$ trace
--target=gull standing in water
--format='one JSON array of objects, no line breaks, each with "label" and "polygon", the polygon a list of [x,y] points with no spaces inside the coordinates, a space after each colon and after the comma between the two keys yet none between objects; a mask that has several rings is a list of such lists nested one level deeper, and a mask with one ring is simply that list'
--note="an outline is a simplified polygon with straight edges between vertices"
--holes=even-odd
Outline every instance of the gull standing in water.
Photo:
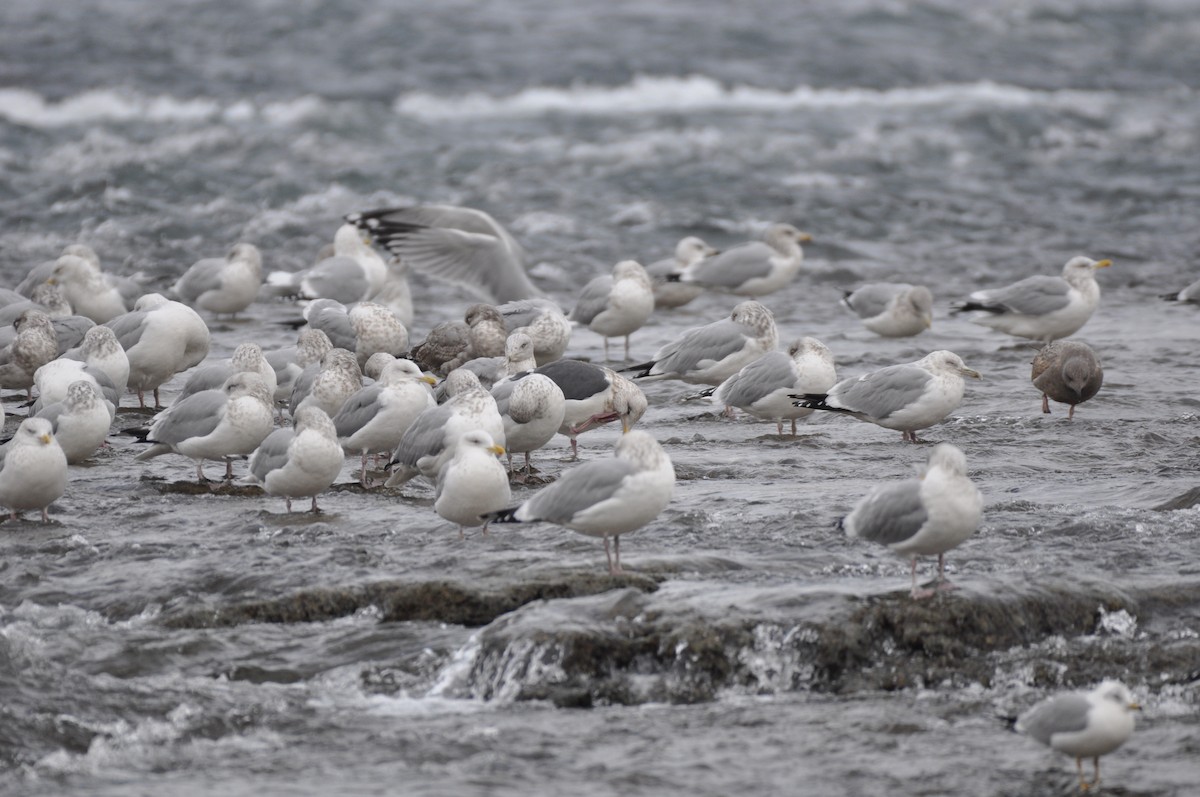
[{"label": "gull standing in water", "polygon": [[668,277],[668,281],[696,285],[741,296],[763,296],[777,291],[792,281],[803,263],[803,251],[799,243],[811,241],[810,236],[789,224],[774,224],[767,228],[762,241],[753,241],[738,245],[688,265],[676,274]]},{"label": "gull standing in water", "polygon": [[1063,268],[1061,277],[1040,275],[1028,277],[1004,288],[977,291],[969,295],[967,301],[954,305],[954,312],[979,311],[972,322],[999,330],[1015,336],[1048,342],[1069,336],[1080,329],[1089,319],[1098,305],[1101,292],[1093,272],[1111,266],[1111,260],[1095,260],[1081,255],[1070,259]]},{"label": "gull standing in water", "polygon": [[856,505],[852,512],[840,521],[840,527],[850,536],[884,544],[899,555],[911,558],[912,597],[918,599],[932,596],[935,591],[918,588],[916,576],[917,557],[938,555],[937,590],[953,588],[944,578],[944,554],[964,541],[978,528],[982,514],[982,497],[967,475],[965,455],[952,444],[943,443],[936,446],[930,456],[924,473],[918,478],[879,487]]},{"label": "gull standing in water", "polygon": [[536,373],[547,376],[557,384],[564,396],[564,417],[559,432],[570,439],[572,459],[578,459],[577,436],[588,429],[619,419],[624,433],[628,433],[648,409],[648,402],[641,388],[612,369],[586,362],[568,359],[555,361],[537,369]]},{"label": "gull standing in water", "polygon": [[511,501],[511,490],[506,471],[496,458],[505,453],[505,449],[495,443],[487,432],[477,429],[462,434],[454,447],[454,454],[438,472],[434,508],[437,515],[458,525],[460,539],[464,537],[464,527],[483,526],[483,533],[487,533],[488,520],[484,516],[500,509]]},{"label": "gull standing in water", "polygon": [[[617,443],[614,457],[590,461],[577,466],[563,474],[558,481],[544,488],[520,505],[487,515],[487,519],[499,523],[550,522],[589,536],[602,537],[610,574],[621,575],[620,537],[641,528],[656,518],[669,503],[674,490],[675,474],[671,459],[649,433],[637,430],[623,435]],[[609,544],[610,536],[615,541],[611,552]]]},{"label": "gull standing in water", "polygon": [[931,327],[933,296],[928,287],[911,285],[906,283],[871,283],[846,293],[841,303],[859,317],[864,327],[882,337],[907,337],[916,335]]},{"label": "gull standing in water", "polygon": [[944,419],[961,404],[964,392],[963,377],[981,378],[979,373],[967,367],[958,355],[946,350],[938,350],[913,363],[889,366],[861,376],[840,381],[825,393],[792,393],[798,407],[843,413],[885,428],[901,431],[904,441],[919,442],[916,431],[930,427]]},{"label": "gull standing in water", "polygon": [[625,341],[625,360],[629,359],[629,336],[644,325],[654,310],[655,302],[651,281],[644,268],[635,261],[627,260],[616,263],[611,274],[598,277],[586,284],[569,317],[571,321],[584,325],[603,337],[605,362],[609,361],[608,338],[624,336]]},{"label": "gull standing in water", "polygon": [[295,416],[293,428],[275,429],[264,439],[251,456],[250,473],[269,495],[285,497],[288,512],[292,511],[292,499],[311,497],[311,513],[318,513],[317,495],[331,486],[340,472],[344,461],[344,455],[332,422],[326,413],[317,406],[303,407]]},{"label": "gull standing in water", "polygon": [[686,330],[675,340],[660,348],[650,361],[622,369],[622,372],[633,372],[635,381],[650,381],[678,379],[688,383],[718,385],[752,361],[775,349],[779,339],[772,312],[757,301],[747,300],[735,306],[730,316],[707,325]]},{"label": "gull standing in water", "polygon": [[411,360],[395,360],[384,366],[376,382],[359,390],[345,401],[333,419],[337,434],[346,452],[361,452],[360,482],[365,487],[369,486],[367,467],[369,454],[390,453],[396,449],[407,430],[421,413],[436,406],[430,387],[436,381],[431,377],[424,375]]},{"label": "gull standing in water", "polygon": [[224,314],[234,316],[255,301],[263,280],[261,253],[255,245],[243,242],[234,245],[224,258],[208,258],[197,261],[172,286],[171,291],[184,302],[217,315]]},{"label": "gull standing in water", "polygon": [[652,281],[656,309],[661,308],[674,308],[688,304],[705,291],[703,286],[671,280],[671,275],[676,275],[689,266],[711,256],[718,254],[718,250],[710,246],[700,238],[695,236],[689,236],[682,239],[677,243],[673,257],[655,261],[644,268]]},{"label": "gull standing in water", "polygon": [[33,509],[40,510],[43,523],[49,523],[48,506],[64,494],[67,481],[68,462],[64,453],[53,435],[51,421],[45,418],[33,417],[22,421],[12,439],[0,452],[0,504],[8,508],[10,520],[17,520],[21,511]]},{"label": "gull standing in water", "polygon": [[1090,347],[1081,342],[1062,340],[1044,345],[1032,361],[1031,381],[1042,393],[1042,412],[1050,414],[1049,399],[1070,405],[1068,420],[1073,419],[1075,406],[1088,400],[1098,392],[1103,382],[1103,371],[1098,357]]}]

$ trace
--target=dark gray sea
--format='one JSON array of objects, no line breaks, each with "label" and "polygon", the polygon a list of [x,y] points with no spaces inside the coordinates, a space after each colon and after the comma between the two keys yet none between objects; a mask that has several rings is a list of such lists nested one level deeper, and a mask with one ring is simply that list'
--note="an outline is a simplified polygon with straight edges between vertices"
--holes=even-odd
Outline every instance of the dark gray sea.
[{"label": "dark gray sea", "polygon": [[[135,463],[136,439],[116,432],[92,464],[74,468],[50,523],[0,523],[0,793],[30,795],[964,795],[1062,795],[1075,789],[1074,762],[1010,730],[1011,719],[1047,693],[1122,678],[1144,706],[1131,741],[1103,760],[1104,794],[1167,797],[1198,794],[1200,759],[1200,308],[1162,301],[1200,275],[1200,4],[1186,0],[632,2],[301,0],[6,0],[0,6],[0,284],[10,286],[72,242],[93,245],[107,270],[163,288],[192,263],[244,239],[262,248],[268,270],[308,266],[349,211],[416,202],[456,203],[490,211],[530,250],[534,281],[567,308],[584,283],[622,259],[659,260],[686,234],[725,248],[786,220],[814,236],[797,281],[766,299],[786,340],[813,334],[832,348],[842,377],[949,348],[982,374],[952,417],[923,436],[961,446],[986,501],[982,528],[947,559],[959,591],[917,604],[908,598],[908,564],[882,548],[843,537],[835,522],[876,484],[907,478],[931,449],[854,419],[819,416],[782,441],[771,423],[722,417],[678,383],[646,385],[651,407],[642,422],[675,460],[675,500],[655,522],[621,541],[628,577],[608,578],[599,541],[549,526],[509,526],[463,539],[433,512],[430,485],[363,493],[351,460],[315,518],[247,489],[189,492],[193,465],[180,456]],[[948,313],[969,291],[1059,269],[1074,254],[1106,259],[1100,308],[1079,334],[1104,361],[1105,386],[1069,423],[1063,406],[1044,416],[1028,375],[1032,348]],[[913,339],[880,340],[837,304],[842,291],[876,279],[925,283],[936,295],[934,328]],[[276,301],[212,326],[214,359],[249,339],[270,348],[293,343],[296,306]],[[714,294],[655,317],[632,341],[641,358],[684,329],[727,315],[736,299]],[[468,290],[416,274],[414,340],[475,301]],[[608,456],[619,428],[582,435],[582,459]],[[562,437],[536,459],[548,479],[570,466]],[[574,334],[570,356],[601,359],[601,339],[584,328]],[[115,424],[125,430],[150,420],[128,396]],[[24,411],[16,394],[5,398],[10,433]]]}]

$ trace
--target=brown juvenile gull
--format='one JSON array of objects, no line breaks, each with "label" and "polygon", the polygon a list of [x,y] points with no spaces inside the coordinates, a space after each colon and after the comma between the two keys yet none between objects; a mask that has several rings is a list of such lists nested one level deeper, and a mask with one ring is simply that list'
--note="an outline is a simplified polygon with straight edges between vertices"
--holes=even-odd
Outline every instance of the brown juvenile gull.
[{"label": "brown juvenile gull", "polygon": [[[1045,699],[1023,714],[1016,723],[1016,730],[1027,734],[1043,744],[1075,757],[1081,793],[1097,787],[1100,782],[1099,757],[1119,748],[1132,734],[1134,727],[1133,712],[1141,709],[1126,686],[1116,680],[1105,680],[1089,692],[1073,692],[1058,695]],[[1094,772],[1090,783],[1084,776],[1082,759],[1093,758]]]},{"label": "brown juvenile gull", "polygon": [[22,421],[12,439],[0,452],[0,504],[8,508],[10,520],[17,520],[21,511],[33,509],[40,510],[43,523],[49,523],[47,507],[64,494],[67,481],[68,462],[64,453],[53,435],[51,421],[45,418],[33,417]]},{"label": "brown juvenile gull", "polygon": [[250,474],[270,496],[285,496],[287,512],[291,512],[293,498],[311,497],[311,512],[318,513],[317,495],[331,486],[341,471],[344,455],[331,420],[318,406],[303,407],[295,417],[293,427],[273,430],[251,455]]},{"label": "brown juvenile gull", "polygon": [[921,590],[916,583],[917,556],[938,556],[937,590],[953,588],[944,578],[944,554],[965,540],[978,528],[982,513],[982,499],[978,490],[968,477],[965,457],[959,449],[949,443],[941,443],[931,452],[926,469],[921,477],[879,487],[859,502],[839,523],[847,535],[884,544],[899,555],[911,558],[912,597],[918,599],[934,595],[934,590]]},{"label": "brown juvenile gull", "polygon": [[59,355],[56,335],[49,316],[37,309],[30,308],[24,311],[14,324],[16,336],[11,345],[0,353],[0,387],[8,389],[24,389],[31,399],[35,375],[38,369],[55,359]]},{"label": "brown juvenile gull", "polygon": [[603,337],[605,362],[609,360],[608,341],[610,337],[625,337],[625,360],[629,359],[629,336],[644,325],[654,310],[655,302],[651,281],[644,268],[634,260],[617,262],[611,274],[598,277],[588,282],[583,289],[569,317],[571,321],[584,325]]},{"label": "brown juvenile gull", "polygon": [[[669,503],[674,489],[675,475],[671,459],[648,432],[636,430],[623,435],[617,443],[614,457],[590,461],[576,466],[520,505],[487,515],[487,519],[499,523],[548,522],[557,524],[586,535],[602,537],[610,574],[622,574],[620,559],[620,536],[641,528],[656,518]],[[614,550],[610,553],[609,536],[614,540]]]},{"label": "brown juvenile gull", "polygon": [[916,335],[931,327],[933,296],[928,287],[903,283],[871,283],[845,293],[841,303],[859,317],[864,327],[882,337],[907,337]]},{"label": "brown juvenile gull", "polygon": [[795,393],[819,393],[829,390],[837,381],[833,355],[823,343],[815,338],[806,337],[792,342],[786,351],[773,351],[750,363],[716,387],[701,392],[700,396],[711,396],[714,402],[723,407],[736,407],[762,419],[776,421],[778,437],[783,438],[782,420],[791,420],[791,435],[796,436],[796,421],[811,414],[814,410],[798,406],[790,396]]},{"label": "brown juvenile gull", "polygon": [[261,252],[251,243],[240,242],[234,245],[224,258],[205,258],[194,263],[172,286],[171,291],[183,301],[191,306],[205,310],[215,315],[226,314],[234,316],[255,301],[263,279]]},{"label": "brown juvenile gull", "polygon": [[710,256],[717,254],[718,250],[704,242],[700,237],[689,236],[680,240],[676,246],[673,257],[655,261],[644,268],[652,281],[656,308],[671,308],[683,306],[689,303],[705,291],[703,286],[675,281],[669,279],[672,274],[677,274],[688,266]]},{"label": "brown juvenile gull", "polygon": [[861,376],[840,381],[825,393],[791,394],[799,407],[843,413],[885,428],[901,431],[904,441],[919,442],[916,432],[934,425],[947,417],[962,401],[964,390],[963,376],[980,379],[980,374],[966,366],[958,355],[946,350],[938,350],[913,363],[889,366]]},{"label": "brown juvenile gull", "polygon": [[768,226],[762,240],[743,243],[688,265],[677,274],[668,277],[669,281],[692,284],[740,296],[762,296],[775,292],[791,282],[798,272],[803,261],[803,251],[799,244],[811,240],[809,235],[788,224],[781,223]]},{"label": "brown juvenile gull", "polygon": [[232,480],[232,459],[252,453],[271,431],[273,426],[272,396],[258,374],[243,372],[231,376],[220,389],[201,391],[175,403],[156,417],[145,440],[153,444],[134,458],[141,461],[169,453],[177,453],[195,460],[197,478],[200,483],[206,482],[202,468],[204,459],[224,460],[226,464],[226,480]]},{"label": "brown juvenile gull", "polygon": [[1076,405],[1088,400],[1097,393],[1103,383],[1103,371],[1098,357],[1088,345],[1077,341],[1059,340],[1043,346],[1032,362],[1031,381],[1042,393],[1042,412],[1050,414],[1048,399],[1071,405],[1067,419],[1072,420]]},{"label": "brown juvenile gull", "polygon": [[464,527],[483,526],[483,533],[487,533],[488,521],[483,516],[501,509],[512,501],[507,473],[496,457],[505,453],[505,449],[495,443],[488,433],[479,428],[462,434],[454,448],[453,456],[442,466],[437,475],[434,508],[438,515],[458,525],[460,539],[464,537]]},{"label": "brown juvenile gull", "polygon": [[504,302],[541,296],[541,292],[530,282],[525,270],[526,254],[510,233],[488,214],[476,209],[446,205],[417,206],[379,209],[347,215],[346,219],[368,233],[374,241],[383,246],[410,268],[464,285],[491,302]]},{"label": "brown juvenile gull", "polygon": [[1098,305],[1101,292],[1094,275],[1095,270],[1111,266],[1110,259],[1097,261],[1084,256],[1070,258],[1063,268],[1061,276],[1038,275],[1029,277],[1003,288],[977,291],[969,295],[967,301],[954,305],[953,312],[979,311],[971,321],[1015,336],[1048,342],[1071,335],[1086,324]]},{"label": "brown juvenile gull", "polygon": [[587,430],[620,419],[623,432],[628,432],[646,412],[648,405],[645,395],[639,386],[610,368],[582,361],[566,359],[553,362],[537,368],[536,373],[547,376],[558,385],[564,396],[564,417],[559,432],[570,439],[572,459],[578,458],[577,436]]},{"label": "brown juvenile gull", "polygon": [[636,381],[654,381],[666,379],[678,379],[688,383],[718,385],[750,362],[775,349],[778,342],[778,335],[772,312],[757,301],[748,300],[735,305],[729,317],[706,325],[686,330],[675,340],[660,348],[650,361],[622,369],[622,372],[632,372]]}]

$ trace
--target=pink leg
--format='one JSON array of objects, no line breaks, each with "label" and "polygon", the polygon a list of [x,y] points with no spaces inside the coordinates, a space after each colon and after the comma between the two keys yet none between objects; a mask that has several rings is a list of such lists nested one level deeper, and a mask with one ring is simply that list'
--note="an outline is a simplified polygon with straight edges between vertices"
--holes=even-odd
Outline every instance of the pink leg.
[{"label": "pink leg", "polygon": [[797,434],[797,426],[796,419],[792,418],[791,421],[791,434],[794,438]]},{"label": "pink leg", "polygon": [[931,590],[923,589],[918,587],[917,582],[916,570],[917,566],[917,559],[914,555],[911,560],[911,567],[912,583],[911,594],[912,598],[918,600],[930,597],[935,593]]},{"label": "pink leg", "polygon": [[940,591],[949,591],[958,588],[945,578],[944,569],[944,554],[939,554],[938,559],[938,576],[936,589]]},{"label": "pink leg", "polygon": [[630,360],[630,336],[626,334],[625,339],[625,360],[628,361]]},{"label": "pink leg", "polygon": [[1075,409],[1076,404],[1075,406],[1073,403],[1070,407],[1068,416],[1068,420],[1073,420],[1073,416]]},{"label": "pink leg", "polygon": [[360,475],[360,483],[364,488],[368,486],[368,477],[367,472],[369,455],[367,450],[365,448],[362,453]]},{"label": "pink leg", "polygon": [[1049,407],[1048,400],[1048,396],[1045,394],[1043,394],[1042,399],[1042,414],[1050,414],[1051,411]]},{"label": "pink leg", "polygon": [[292,511],[292,502],[290,497],[285,497],[286,507],[286,511],[291,514]]},{"label": "pink leg", "polygon": [[42,523],[47,525],[50,521],[48,514],[48,507],[43,507],[41,511]]},{"label": "pink leg", "polygon": [[606,535],[603,539],[604,548],[609,569],[610,575],[615,575],[617,571],[615,570],[610,550],[609,539]]},{"label": "pink leg", "polygon": [[310,511],[314,514],[320,514],[321,510],[319,508],[317,502],[317,498],[315,494],[312,498],[311,508]]}]

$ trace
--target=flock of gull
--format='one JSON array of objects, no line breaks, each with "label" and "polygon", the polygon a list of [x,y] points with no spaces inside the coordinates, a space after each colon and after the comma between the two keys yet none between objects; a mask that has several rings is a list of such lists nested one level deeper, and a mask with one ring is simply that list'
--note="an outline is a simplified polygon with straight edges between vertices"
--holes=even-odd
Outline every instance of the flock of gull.
[{"label": "flock of gull", "polygon": [[[802,266],[807,235],[789,224],[772,224],[761,238],[719,252],[695,236],[680,240],[672,257],[646,266],[629,259],[583,286],[568,314],[529,281],[523,248],[485,212],[450,206],[420,206],[351,214],[328,248],[308,270],[265,274],[256,246],[238,242],[225,257],[198,261],[164,292],[144,293],[142,284],[104,272],[94,251],[77,243],[36,268],[15,288],[0,295],[0,387],[18,391],[29,412],[0,453],[0,502],[15,520],[22,511],[46,511],[68,488],[69,465],[89,459],[104,442],[126,392],[160,408],[159,388],[180,374],[185,380],[177,398],[140,432],[146,443],[137,460],[173,454],[191,459],[202,483],[206,459],[225,464],[225,480],[232,480],[234,461],[249,458],[249,477],[272,496],[312,502],[336,481],[348,456],[358,457],[357,479],[371,489],[386,457],[383,485],[397,490],[416,477],[436,486],[435,513],[462,529],[497,523],[547,522],[602,539],[610,572],[621,573],[620,537],[649,524],[669,504],[676,480],[670,457],[650,432],[634,428],[650,406],[642,385],[668,379],[704,387],[698,394],[731,415],[738,409],[783,428],[817,412],[839,413],[896,432],[911,443],[961,404],[966,379],[981,376],[952,351],[936,350],[917,360],[838,380],[831,350],[812,336],[781,344],[772,312],[758,300],[790,284]],[[1086,344],[1065,339],[1085,325],[1100,301],[1095,272],[1111,263],[1077,255],[1056,275],[1032,276],[1003,288],[977,291],[953,307],[982,325],[1041,344],[1030,375],[1048,413],[1050,399],[1074,407],[1096,395],[1104,378],[1098,357]],[[971,535],[981,522],[982,502],[961,449],[944,442],[934,447],[920,477],[878,486],[840,522],[847,535],[876,542],[911,560],[914,599],[945,589],[944,555]],[[1091,693],[1060,695],[1026,713],[1017,724],[1034,738],[1076,758],[1083,789],[1099,780],[1098,757],[1121,745],[1132,730],[1132,697],[1122,685],[1107,681]],[[260,300],[296,301],[304,310],[295,345],[271,351],[243,342],[228,361],[212,362],[206,316],[235,315]],[[846,294],[843,303],[871,332],[886,337],[916,336],[932,324],[932,294],[926,286],[875,282]],[[727,317],[687,330],[643,362],[630,362],[629,340],[657,310],[685,305],[707,290],[742,297]],[[559,433],[569,438],[573,460],[578,458],[577,437],[589,429],[618,421],[624,432],[611,455],[579,462],[523,501],[513,502],[512,485],[534,481],[533,455]],[[413,314],[409,269],[467,284],[488,301],[468,306],[462,320],[434,326],[419,343],[409,337]],[[565,356],[575,326],[602,336],[607,364],[611,339],[625,339],[621,368]],[[918,586],[917,558],[938,558],[935,589]],[[1082,774],[1084,757],[1096,759],[1093,783]]]}]

